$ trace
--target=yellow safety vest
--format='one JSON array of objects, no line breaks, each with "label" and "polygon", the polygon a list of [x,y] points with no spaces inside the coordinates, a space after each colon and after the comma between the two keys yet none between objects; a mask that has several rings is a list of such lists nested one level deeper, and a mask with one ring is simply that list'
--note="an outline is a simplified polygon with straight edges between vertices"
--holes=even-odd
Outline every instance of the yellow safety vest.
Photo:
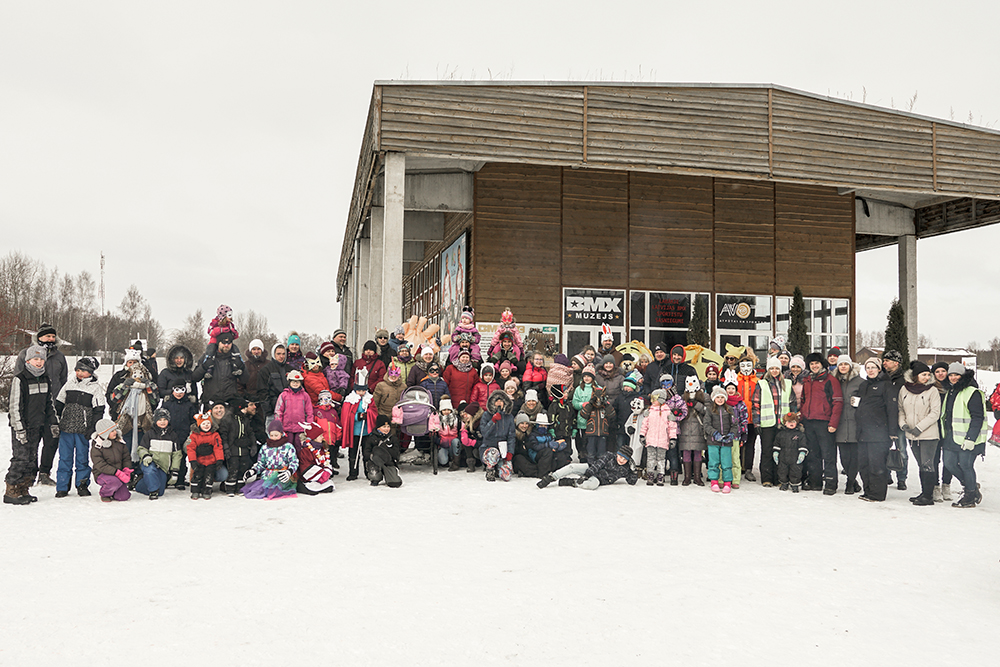
[{"label": "yellow safety vest", "polygon": [[[952,439],[957,445],[961,445],[967,437],[971,423],[971,416],[968,405],[971,400],[977,393],[981,395],[984,402],[984,420],[976,441],[977,445],[986,442],[988,435],[988,425],[985,415],[985,394],[980,390],[974,387],[969,386],[958,392],[953,404],[951,423],[952,429]],[[943,409],[940,419],[943,434],[947,425],[945,421],[946,413]]]},{"label": "yellow safety vest", "polygon": [[[775,426],[778,422],[779,416],[775,414],[773,396],[767,378],[763,378],[757,385],[761,390],[760,413],[760,425],[765,428]],[[790,380],[781,378],[782,386],[779,397],[780,417],[783,417],[790,409],[790,400],[792,389],[792,384]]]}]

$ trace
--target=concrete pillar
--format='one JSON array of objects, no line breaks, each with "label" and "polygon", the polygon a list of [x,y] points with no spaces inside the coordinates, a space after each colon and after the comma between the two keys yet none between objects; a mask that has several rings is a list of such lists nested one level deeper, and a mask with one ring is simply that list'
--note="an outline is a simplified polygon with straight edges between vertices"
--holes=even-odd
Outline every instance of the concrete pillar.
[{"label": "concrete pillar", "polygon": [[380,206],[372,206],[370,217],[370,236],[369,301],[370,325],[373,330],[382,327],[390,330],[396,325],[383,322],[382,313],[383,289],[383,248],[384,208]]},{"label": "concrete pillar", "polygon": [[350,345],[358,355],[364,343],[372,337],[370,309],[369,272],[370,264],[370,238],[363,237],[358,240],[359,256],[357,314],[357,328],[354,338],[350,341]]},{"label": "concrete pillar", "polygon": [[354,324],[354,314],[355,296],[354,285],[355,281],[353,272],[347,274],[347,278],[341,303],[341,313],[340,328],[347,332],[349,337],[352,335]]},{"label": "concrete pillar", "polygon": [[911,235],[898,236],[898,262],[899,300],[905,315],[908,337],[909,359],[917,359],[918,321],[917,294],[917,270],[916,235]]},{"label": "concrete pillar", "polygon": [[403,287],[404,209],[405,187],[405,153],[389,152],[385,156],[384,185],[385,198],[384,205],[384,219],[382,253],[381,312],[381,320],[384,327],[391,331],[402,322],[403,304]]}]

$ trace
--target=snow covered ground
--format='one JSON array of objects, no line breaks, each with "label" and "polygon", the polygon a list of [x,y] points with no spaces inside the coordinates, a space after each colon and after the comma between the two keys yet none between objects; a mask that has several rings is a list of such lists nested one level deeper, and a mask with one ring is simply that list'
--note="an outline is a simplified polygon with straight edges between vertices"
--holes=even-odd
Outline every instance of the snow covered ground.
[{"label": "snow covered ground", "polygon": [[[6,547],[0,550],[0,665],[206,664],[609,665],[661,662],[690,665],[854,665],[886,661],[907,665],[990,664],[996,652],[989,622],[1000,617],[1000,455],[992,448],[978,466],[985,501],[976,510],[910,506],[908,492],[891,491],[887,502],[875,506],[853,496],[782,492],[748,483],[728,497],[704,489],[615,485],[592,492],[553,486],[539,491],[531,479],[487,484],[482,475],[404,467],[402,489],[372,488],[364,480],[341,484],[330,496],[266,502],[219,496],[200,502],[172,489],[156,503],[136,494],[128,503],[103,504],[95,497],[55,499],[53,488],[33,488],[40,501],[28,507],[0,506],[0,526]],[[0,428],[0,462],[9,461],[10,430]]]},{"label": "snow covered ground", "polygon": [[[888,502],[874,506],[852,496],[781,492],[750,483],[726,498],[699,487],[605,487],[594,492],[553,486],[539,491],[530,479],[487,484],[481,474],[404,469],[402,489],[372,488],[363,480],[342,484],[330,496],[266,502],[220,496],[197,502],[174,490],[154,503],[137,494],[127,503],[102,504],[95,497],[55,499],[52,488],[33,489],[41,500],[29,507],[0,506],[2,590],[0,664],[51,665],[80,664],[311,664],[636,664],[658,659],[678,664],[875,664],[990,664],[996,653],[988,621],[1000,617],[1000,516],[998,457],[991,448],[981,476],[985,501],[975,510],[911,507],[907,492],[891,491]],[[5,427],[0,438],[0,458],[8,461],[11,435]]]}]

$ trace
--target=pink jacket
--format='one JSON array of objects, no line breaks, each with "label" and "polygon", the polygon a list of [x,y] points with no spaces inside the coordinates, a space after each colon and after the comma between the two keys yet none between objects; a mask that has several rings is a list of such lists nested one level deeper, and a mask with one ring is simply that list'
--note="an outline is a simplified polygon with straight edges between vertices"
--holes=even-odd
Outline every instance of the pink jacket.
[{"label": "pink jacket", "polygon": [[313,421],[313,409],[311,400],[308,393],[303,388],[295,391],[289,388],[282,391],[276,402],[274,415],[276,419],[280,420],[286,433],[302,433],[304,430],[300,423],[307,423]]},{"label": "pink jacket", "polygon": [[653,405],[649,408],[648,413],[643,422],[640,433],[645,436],[646,447],[650,446],[667,449],[671,440],[677,440],[677,424],[670,409],[665,405]]}]

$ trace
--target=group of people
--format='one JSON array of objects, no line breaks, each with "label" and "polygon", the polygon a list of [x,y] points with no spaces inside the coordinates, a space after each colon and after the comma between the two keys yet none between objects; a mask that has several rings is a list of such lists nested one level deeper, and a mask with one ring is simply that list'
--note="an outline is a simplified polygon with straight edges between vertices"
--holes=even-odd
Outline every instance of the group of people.
[{"label": "group of people", "polygon": [[[950,500],[953,477],[963,486],[955,507],[975,507],[982,499],[973,464],[988,442],[987,401],[972,372],[959,364],[903,364],[900,352],[890,350],[859,365],[837,348],[803,357],[790,354],[776,337],[762,360],[750,349],[727,345],[722,366],[708,364],[696,372],[684,347],[659,345],[637,358],[616,348],[610,330],[572,357],[527,351],[510,310],[488,342],[482,339],[469,306],[443,346],[439,340],[407,340],[405,327],[377,330],[356,358],[342,329],[315,350],[304,351],[297,333],[268,350],[255,338],[240,351],[230,308],[222,305],[208,326],[209,346],[198,361],[180,344],[169,350],[163,370],[138,341],[126,352],[125,363],[104,389],[95,376],[98,360],[82,356],[69,377],[65,358],[55,347],[55,329],[43,324],[33,345],[20,353],[9,406],[14,449],[3,502],[30,505],[32,483],[56,485],[56,498],[88,494],[92,475],[105,502],[127,500],[134,491],[156,500],[170,487],[190,491],[192,499],[210,499],[215,484],[227,494],[262,499],[331,492],[345,452],[348,482],[364,476],[374,485],[401,486],[400,462],[435,463],[453,472],[483,470],[486,481],[508,481],[514,476],[536,478],[540,489],[552,483],[590,489],[618,481],[651,486],[706,486],[723,495],[758,479],[764,487],[837,493],[841,474],[846,476],[845,492],[871,502],[885,501],[895,471],[897,489],[906,490],[909,451],[919,469],[920,493],[909,499],[918,507]],[[402,429],[401,396],[414,385],[424,388],[434,412],[418,436]],[[55,481],[50,476],[56,450],[60,457]]]}]

